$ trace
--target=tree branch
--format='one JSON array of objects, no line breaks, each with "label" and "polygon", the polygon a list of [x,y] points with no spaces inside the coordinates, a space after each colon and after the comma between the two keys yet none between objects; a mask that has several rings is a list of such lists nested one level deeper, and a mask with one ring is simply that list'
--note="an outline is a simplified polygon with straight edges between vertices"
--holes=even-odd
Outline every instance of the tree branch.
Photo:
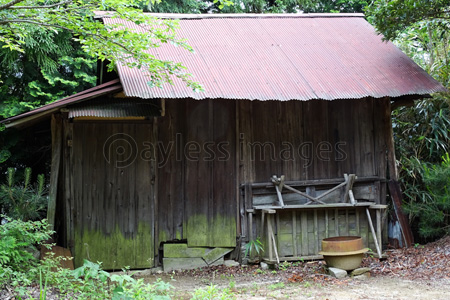
[{"label": "tree branch", "polygon": [[66,27],[54,24],[43,23],[33,19],[17,19],[13,20],[6,20],[0,21],[0,26],[1,24],[16,23],[25,23],[34,24],[39,26],[48,27],[52,27],[67,30],[71,32],[73,32],[75,31],[71,29]]},{"label": "tree branch", "polygon": [[10,2],[0,6],[0,10],[2,10],[7,9],[16,4],[25,1],[23,0],[14,0]]},{"label": "tree branch", "polygon": [[46,9],[53,8],[59,6],[61,6],[65,4],[71,3],[74,1],[72,0],[68,0],[66,1],[65,1],[50,5],[38,6],[13,6],[8,8],[11,9]]}]

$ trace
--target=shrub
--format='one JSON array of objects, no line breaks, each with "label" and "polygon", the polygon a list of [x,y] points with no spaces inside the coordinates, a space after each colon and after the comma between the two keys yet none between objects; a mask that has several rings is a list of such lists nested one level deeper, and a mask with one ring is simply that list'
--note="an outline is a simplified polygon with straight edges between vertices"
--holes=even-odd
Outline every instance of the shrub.
[{"label": "shrub", "polygon": [[35,185],[31,185],[31,168],[26,168],[24,171],[24,177],[23,182],[19,183],[17,181],[16,170],[13,168],[8,168],[6,184],[0,185],[0,206],[6,215],[14,219],[19,219],[24,221],[40,219],[44,214],[47,208],[48,200],[45,194],[45,182],[44,175],[41,174],[37,176],[37,181]]},{"label": "shrub", "polygon": [[29,221],[25,222],[20,220],[13,220],[7,216],[2,216],[7,223],[0,225],[0,288],[6,285],[11,285],[22,294],[26,286],[31,284],[37,277],[39,273],[38,267],[38,259],[32,254],[37,252],[37,246],[41,246],[47,240],[48,240],[53,232],[48,229],[48,225],[45,220],[41,221]]},{"label": "shrub", "polygon": [[419,232],[422,237],[441,237],[446,234],[450,234],[450,157],[448,153],[442,157],[443,163],[429,166],[423,164],[423,180],[430,197],[423,198],[421,202],[412,202],[408,204],[407,209],[413,216],[419,218]]}]

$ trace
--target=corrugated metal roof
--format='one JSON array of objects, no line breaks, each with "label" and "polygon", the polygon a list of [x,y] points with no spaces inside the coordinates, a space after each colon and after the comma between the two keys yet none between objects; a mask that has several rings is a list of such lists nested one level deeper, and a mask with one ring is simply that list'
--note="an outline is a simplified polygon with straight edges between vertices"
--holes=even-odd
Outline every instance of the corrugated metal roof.
[{"label": "corrugated metal roof", "polygon": [[[162,89],[148,86],[148,75],[137,69],[131,69],[122,65],[118,66],[119,75],[126,95],[130,97],[151,98],[192,98],[196,99],[215,98],[269,100],[351,99],[369,97],[397,97],[407,95],[424,95],[445,90],[443,87],[390,42],[383,42],[381,36],[377,35],[373,27],[359,14],[319,14],[270,16],[272,15],[247,16],[242,14],[232,17],[231,15],[211,18],[207,15],[177,15],[181,27],[177,32],[177,36],[188,39],[188,44],[194,48],[194,54],[172,45],[166,44],[159,48],[149,50],[159,58],[183,63],[194,76],[194,80],[205,86],[205,92],[195,93],[178,79],[174,79],[174,85],[165,84]],[[125,21],[115,18],[104,17],[105,24],[113,24]],[[134,24],[125,22],[126,26],[135,30],[143,30]],[[153,14],[160,17],[173,18],[173,14]]]},{"label": "corrugated metal roof", "polygon": [[84,102],[70,107],[69,112],[69,118],[84,117],[118,118],[127,117],[143,117],[160,116],[160,106],[155,102],[150,99],[141,99],[133,98],[135,99],[122,98],[120,99],[101,99]]}]

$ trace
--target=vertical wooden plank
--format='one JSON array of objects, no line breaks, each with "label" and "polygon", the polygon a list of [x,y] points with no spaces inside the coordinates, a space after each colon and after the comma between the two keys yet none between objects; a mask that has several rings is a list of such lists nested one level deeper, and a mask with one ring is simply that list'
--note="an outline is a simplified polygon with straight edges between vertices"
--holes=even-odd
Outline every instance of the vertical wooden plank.
[{"label": "vertical wooden plank", "polygon": [[354,132],[352,121],[355,116],[352,113],[352,107],[355,100],[337,100],[332,102],[332,106],[337,109],[333,113],[336,117],[334,135],[335,143],[340,143],[339,150],[335,152],[337,157],[336,162],[337,178],[341,177],[345,173],[349,174],[354,173],[354,168],[355,154],[354,148],[355,143]]},{"label": "vertical wooden plank", "polygon": [[[151,141],[150,145],[154,145],[153,153],[154,157],[150,159],[150,174],[152,175],[150,178],[150,208],[152,214],[150,219],[151,235],[154,238],[151,240],[153,251],[153,258],[158,258],[151,265],[156,266],[159,262],[159,231],[160,233],[159,226],[156,216],[159,215],[160,210],[159,205],[159,175],[157,162],[159,161],[159,153],[156,151],[157,141],[159,141],[158,130],[158,119],[154,117],[152,126],[147,126],[141,131],[148,132]],[[162,110],[161,115],[165,117],[165,99],[162,99]],[[138,193],[141,188],[139,185],[136,185],[136,193]],[[136,170],[136,179],[142,174]],[[143,238],[145,240],[145,234]]]},{"label": "vertical wooden plank", "polygon": [[[386,155],[386,151],[387,147],[385,133],[386,132],[385,127],[388,126],[384,124],[390,123],[386,112],[389,105],[389,98],[385,98],[381,99],[374,99],[373,105],[374,139],[374,165],[376,168],[376,175],[380,177],[381,181],[386,179],[386,164],[387,160]],[[386,203],[386,184],[382,183],[380,187],[380,192],[379,199],[375,202],[379,203],[384,204]]]},{"label": "vertical wooden plank", "polygon": [[328,209],[325,209],[325,238],[328,238],[329,236],[329,220]]},{"label": "vertical wooden plank", "polygon": [[339,236],[339,218],[338,209],[335,209],[334,213],[335,223],[335,236]]},{"label": "vertical wooden plank", "polygon": [[301,216],[301,238],[302,242],[301,247],[302,248],[301,251],[300,255],[308,255],[308,230],[307,217],[307,213],[306,211],[302,211],[300,212]]},{"label": "vertical wooden plank", "polygon": [[314,252],[316,255],[319,251],[320,246],[319,229],[318,220],[317,209],[314,209],[314,233],[315,239],[314,248]]},{"label": "vertical wooden plank", "polygon": [[173,240],[179,240],[187,237],[183,236],[184,212],[185,199],[184,198],[184,147],[186,135],[185,131],[186,125],[186,119],[185,112],[186,108],[185,101],[180,99],[172,99],[166,102],[166,116],[161,118],[157,118],[157,143],[155,143],[155,150],[157,158],[157,164],[155,167],[158,171],[157,179],[158,183],[157,187],[158,197],[156,198],[158,207],[157,221],[158,225],[158,243]]},{"label": "vertical wooden plank", "polygon": [[253,232],[253,212],[249,212],[248,215],[248,239],[246,240],[255,240]]},{"label": "vertical wooden plank", "polygon": [[314,172],[316,161],[314,153],[315,147],[314,143],[315,139],[314,136],[316,132],[314,129],[314,133],[311,129],[310,131],[311,126],[318,118],[314,115],[318,113],[318,112],[314,110],[314,101],[307,101],[303,103],[303,117],[305,126],[303,143],[301,148],[302,154],[303,172],[305,180],[314,179],[316,178]]},{"label": "vertical wooden plank", "polygon": [[[234,190],[235,188],[236,212],[236,228],[238,229],[235,236],[245,236],[248,241],[248,228],[244,228],[247,224],[247,216],[246,209],[241,200],[240,189],[240,180],[241,182],[240,173],[240,161],[241,159],[239,151],[240,146],[239,141],[239,132],[240,128],[239,121],[239,108],[238,101],[233,101],[235,125],[234,140],[235,145],[234,150],[235,158],[234,162],[235,162],[234,172],[235,176],[235,183]],[[241,222],[242,224],[242,230],[241,227]]]},{"label": "vertical wooden plank", "polygon": [[293,252],[293,257],[298,256],[298,246],[297,227],[297,223],[296,212],[294,209],[292,212],[292,234]]},{"label": "vertical wooden plank", "polygon": [[283,174],[294,180],[302,180],[303,178],[302,166],[298,151],[302,142],[303,136],[303,101],[289,101],[280,103],[284,107],[283,115],[285,115],[287,119],[284,129],[279,125],[279,130],[282,135],[282,143],[280,153],[280,157],[283,162]]},{"label": "vertical wooden plank", "polygon": [[355,211],[355,224],[356,232],[357,236],[360,236],[360,220],[359,216],[360,214],[360,210],[356,208]]},{"label": "vertical wooden plank", "polygon": [[[213,225],[209,233],[211,242],[210,246],[214,246],[218,247],[223,246],[234,247],[236,244],[237,230],[239,222],[239,206],[235,204],[240,200],[235,198],[238,193],[236,189],[238,185],[236,175],[238,170],[235,163],[238,158],[237,154],[234,150],[239,146],[235,144],[236,138],[236,115],[235,102],[228,100],[221,100],[219,101],[210,101],[211,105],[210,112],[213,126],[212,139],[217,148],[216,158],[211,163],[211,169],[213,181],[211,186],[212,190],[212,195],[210,205],[212,212],[210,221]],[[223,152],[222,146],[225,147],[226,155]]]},{"label": "vertical wooden plank", "polygon": [[52,147],[51,172],[50,180],[49,197],[47,213],[47,218],[49,225],[50,230],[55,230],[55,218],[56,204],[58,192],[57,188],[60,169],[62,146],[62,119],[60,114],[52,114],[51,123]]},{"label": "vertical wooden plank", "polygon": [[340,106],[342,100],[336,100],[332,101],[329,101],[327,106],[328,108],[328,134],[329,140],[332,146],[332,151],[330,161],[328,162],[329,174],[330,178],[337,178],[341,177],[343,173],[340,161],[342,159],[341,155],[338,151],[337,147],[340,147],[340,143],[342,142],[341,130],[340,126],[343,121],[341,118],[341,112],[340,114],[341,104]]},{"label": "vertical wooden plank", "polygon": [[398,181],[398,173],[396,165],[395,149],[393,132],[391,114],[390,101],[388,101],[385,110],[385,117],[387,121],[385,126],[385,132],[388,158],[389,178],[392,180]]},{"label": "vertical wooden plank", "polygon": [[347,209],[345,209],[345,235],[347,235],[348,237],[349,233],[349,210]]},{"label": "vertical wooden plank", "polygon": [[[248,209],[253,209],[253,202],[252,204],[253,198],[253,191],[252,187],[250,183],[246,183],[245,185],[244,196],[244,207],[245,211],[250,210]],[[246,234],[247,238],[246,240],[248,241],[249,240],[248,235],[249,237],[251,233],[250,231],[250,234]]]},{"label": "vertical wooden plank", "polygon": [[360,160],[361,168],[361,173],[357,176],[374,176],[376,173],[374,162],[374,121],[372,120],[373,116],[373,105],[374,99],[365,99],[359,101],[360,107],[360,113],[358,114],[360,117],[360,125],[359,129],[360,137],[361,156]]},{"label": "vertical wooden plank", "polygon": [[72,160],[72,125],[67,118],[64,118],[63,123],[64,136],[62,141],[63,143],[63,151],[64,159],[63,157],[64,187],[65,215],[66,237],[66,242],[65,247],[70,248],[72,254],[74,253],[73,244],[74,240],[73,231],[73,218],[72,214],[73,198],[72,200],[73,193],[71,185],[72,181]]},{"label": "vertical wooden plank", "polygon": [[187,129],[185,151],[190,151],[188,155],[185,159],[186,165],[185,174],[186,182],[185,193],[187,225],[187,238],[188,246],[192,247],[205,246],[209,244],[208,237],[209,204],[211,181],[210,162],[202,159],[200,148],[201,142],[210,140],[210,127],[204,127],[205,122],[209,125],[209,101],[187,101],[186,103]]},{"label": "vertical wooden plank", "polygon": [[239,106],[239,124],[240,128],[239,132],[240,172],[241,184],[246,183],[250,183],[255,182],[255,177],[254,160],[251,159],[251,153],[249,143],[253,143],[253,136],[254,138],[252,120],[254,119],[253,108],[254,101],[244,100],[242,101],[237,101]]}]

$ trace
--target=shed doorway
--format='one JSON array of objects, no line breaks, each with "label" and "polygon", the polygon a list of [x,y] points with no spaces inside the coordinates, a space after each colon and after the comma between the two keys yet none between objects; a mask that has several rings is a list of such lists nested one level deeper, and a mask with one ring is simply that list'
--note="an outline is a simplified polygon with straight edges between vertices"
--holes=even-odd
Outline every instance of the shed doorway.
[{"label": "shed doorway", "polygon": [[83,258],[95,262],[102,262],[102,268],[109,270],[119,270],[125,266],[133,268],[149,268],[154,266],[155,249],[154,244],[154,237],[155,203],[154,199],[155,181],[155,152],[152,146],[156,140],[151,123],[130,123],[126,122],[88,121],[79,122],[75,120],[73,126],[72,153],[78,153],[71,158],[72,169],[71,179],[72,197],[71,214],[73,225],[75,268],[83,264]]}]

